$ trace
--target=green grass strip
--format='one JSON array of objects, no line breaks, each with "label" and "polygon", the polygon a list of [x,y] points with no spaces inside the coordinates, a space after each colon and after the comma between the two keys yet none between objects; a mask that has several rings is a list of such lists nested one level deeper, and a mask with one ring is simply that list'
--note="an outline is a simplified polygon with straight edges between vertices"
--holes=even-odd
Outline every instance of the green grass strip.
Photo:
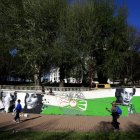
[{"label": "green grass strip", "polygon": [[140,136],[139,129],[138,131],[132,132],[102,132],[98,133],[92,132],[80,132],[78,133],[70,131],[72,132],[15,132],[17,133],[9,132],[1,132],[0,135],[0,140],[133,140],[138,140]]}]

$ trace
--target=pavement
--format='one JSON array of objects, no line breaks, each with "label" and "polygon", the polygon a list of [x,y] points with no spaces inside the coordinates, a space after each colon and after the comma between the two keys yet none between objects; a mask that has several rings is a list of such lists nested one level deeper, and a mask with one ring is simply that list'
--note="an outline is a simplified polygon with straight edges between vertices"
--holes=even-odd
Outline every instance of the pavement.
[{"label": "pavement", "polygon": [[[73,116],[55,115],[51,115],[33,114],[29,114],[28,118],[27,115],[28,114],[22,115],[20,123],[13,122],[13,117],[12,113],[0,113],[0,131],[15,131],[19,132],[20,131],[38,131],[57,132],[66,132],[70,131],[75,132],[94,132],[109,131],[113,130],[113,128],[111,124],[112,118],[111,116],[104,117],[92,116]],[[120,123],[120,131],[140,131],[140,114],[134,114],[127,117],[125,117],[121,116],[118,120]]]}]

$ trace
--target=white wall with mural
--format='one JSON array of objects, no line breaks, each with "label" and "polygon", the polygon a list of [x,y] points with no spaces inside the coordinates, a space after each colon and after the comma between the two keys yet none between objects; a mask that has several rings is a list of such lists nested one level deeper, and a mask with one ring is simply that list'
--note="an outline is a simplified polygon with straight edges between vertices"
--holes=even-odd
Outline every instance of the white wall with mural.
[{"label": "white wall with mural", "polygon": [[28,113],[50,114],[69,115],[76,115],[97,116],[108,116],[111,114],[104,108],[111,108],[111,103],[114,101],[121,104],[120,105],[123,113],[121,114],[124,116],[128,116],[129,114],[140,113],[140,89],[138,88],[135,89],[131,88],[119,88],[115,89],[100,89],[88,91],[57,91],[53,92],[53,94],[48,93],[42,94],[37,91],[19,91],[1,90],[0,93],[0,111],[3,112],[12,112],[16,104],[16,102],[19,98],[21,100],[21,104],[23,109],[23,112]]}]

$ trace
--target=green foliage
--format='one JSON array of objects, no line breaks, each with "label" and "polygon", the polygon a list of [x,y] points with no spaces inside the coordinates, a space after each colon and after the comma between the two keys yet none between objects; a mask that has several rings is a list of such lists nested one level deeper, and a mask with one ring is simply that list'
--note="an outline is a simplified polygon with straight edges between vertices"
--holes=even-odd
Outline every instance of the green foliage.
[{"label": "green foliage", "polygon": [[[78,2],[68,5],[66,0],[12,0],[14,1],[6,0],[0,0],[0,59],[3,61],[0,65],[0,73],[1,77],[15,76],[28,78],[33,80],[34,75],[37,75],[37,80],[40,80],[40,77],[49,71],[52,66],[60,67],[60,81],[63,81],[64,78],[72,76],[87,81],[92,80],[97,72],[100,83],[106,83],[107,78],[118,79],[123,79],[126,77],[130,78],[131,73],[131,79],[135,80],[139,73],[138,61],[139,57],[138,48],[139,48],[138,37],[136,42],[135,31],[133,28],[129,28],[127,24],[127,10],[125,6],[117,7],[115,1],[93,0]],[[17,56],[13,57],[8,53],[15,48],[18,50]],[[127,64],[132,60],[130,56],[136,57],[134,59],[137,63],[131,67]],[[132,52],[128,49],[135,45],[137,51]],[[133,72],[135,68],[138,72]]]}]

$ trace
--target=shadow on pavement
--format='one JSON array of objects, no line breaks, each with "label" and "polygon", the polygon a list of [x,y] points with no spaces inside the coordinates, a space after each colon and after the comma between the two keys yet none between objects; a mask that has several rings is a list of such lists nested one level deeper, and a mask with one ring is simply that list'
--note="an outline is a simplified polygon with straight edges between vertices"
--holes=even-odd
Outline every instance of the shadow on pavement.
[{"label": "shadow on pavement", "polygon": [[[27,125],[25,124],[24,126],[24,122],[37,119],[38,118],[43,117],[41,116],[36,116],[38,117],[34,117],[23,120],[22,119],[20,123],[13,122],[15,123],[11,123],[12,119],[11,121],[3,122],[5,123],[0,123],[0,131],[6,131],[13,130],[21,128],[25,128],[23,127]],[[22,124],[22,125],[21,126],[21,124]]]},{"label": "shadow on pavement", "polygon": [[36,119],[41,117],[43,116],[38,116],[36,117],[29,118],[24,120],[21,120],[20,124],[21,123],[26,122],[27,121]]},{"label": "shadow on pavement", "polygon": [[135,124],[131,123],[128,125],[128,126],[126,131],[133,132],[140,132],[140,125]]},{"label": "shadow on pavement", "polygon": [[102,121],[96,126],[95,126],[94,130],[97,132],[104,132],[113,131],[114,129],[111,123],[111,122]]}]

